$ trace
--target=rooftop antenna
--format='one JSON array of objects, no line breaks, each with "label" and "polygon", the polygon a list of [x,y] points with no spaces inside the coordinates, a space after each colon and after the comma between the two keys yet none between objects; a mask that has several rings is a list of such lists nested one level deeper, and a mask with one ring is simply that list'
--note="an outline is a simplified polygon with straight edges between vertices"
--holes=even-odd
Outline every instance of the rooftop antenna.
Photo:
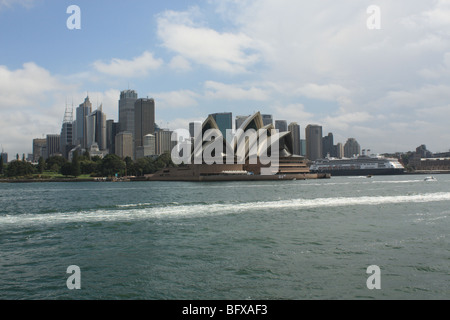
[{"label": "rooftop antenna", "polygon": [[64,116],[63,123],[72,123],[73,121],[73,104],[72,107],[69,107],[67,103],[67,99],[66,98],[66,103],[65,112]]}]

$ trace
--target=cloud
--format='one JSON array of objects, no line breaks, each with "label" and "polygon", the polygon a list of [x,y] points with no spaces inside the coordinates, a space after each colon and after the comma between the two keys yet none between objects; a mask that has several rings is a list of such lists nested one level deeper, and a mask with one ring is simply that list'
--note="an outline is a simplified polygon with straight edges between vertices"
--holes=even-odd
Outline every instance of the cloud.
[{"label": "cloud", "polygon": [[22,69],[10,70],[5,66],[0,66],[0,108],[7,108],[7,109],[26,106],[33,105],[46,98],[47,94],[50,92],[69,88],[59,81],[58,78],[50,74],[50,72],[32,62],[23,64]]},{"label": "cloud", "polygon": [[320,85],[312,83],[309,83],[297,89],[295,92],[303,96],[313,99],[332,101],[336,101],[345,97],[349,95],[351,91],[347,89],[340,85],[332,84],[324,85]]},{"label": "cloud", "polygon": [[180,71],[190,71],[192,68],[190,63],[188,60],[181,56],[177,56],[173,58],[169,64],[169,67],[175,70]]},{"label": "cloud", "polygon": [[157,21],[158,27],[157,33],[164,47],[176,53],[180,56],[197,64],[205,66],[213,70],[227,73],[236,74],[247,72],[249,67],[258,62],[259,57],[255,50],[253,40],[248,36],[241,32],[236,33],[228,32],[219,32],[211,28],[195,25],[191,17],[193,15],[189,12],[182,12],[166,11],[158,17]]},{"label": "cloud", "polygon": [[269,98],[267,91],[261,88],[258,88],[254,86],[232,85],[222,83],[214,81],[206,81],[204,85],[205,89],[205,97],[209,99],[234,100],[242,100],[265,101]]},{"label": "cloud", "polygon": [[14,6],[15,5],[19,5],[26,8],[29,8],[33,6],[35,2],[35,0],[0,0],[0,10],[4,9],[5,8],[10,8]]},{"label": "cloud", "polygon": [[164,109],[185,108],[199,105],[197,100],[200,96],[200,95],[190,90],[178,90],[180,91],[163,92],[154,94],[155,101],[157,109]]},{"label": "cloud", "polygon": [[287,123],[294,122],[301,123],[305,125],[313,121],[314,115],[311,113],[306,111],[304,104],[290,104],[286,106],[281,106],[279,105],[274,107],[274,114],[275,120],[285,120],[289,122]]},{"label": "cloud", "polygon": [[146,76],[150,70],[154,70],[159,68],[163,63],[162,59],[155,59],[152,53],[145,51],[142,55],[131,60],[124,60],[116,58],[112,59],[110,63],[105,63],[101,61],[96,61],[93,65],[96,70],[102,73],[113,76],[126,77],[139,77]]}]

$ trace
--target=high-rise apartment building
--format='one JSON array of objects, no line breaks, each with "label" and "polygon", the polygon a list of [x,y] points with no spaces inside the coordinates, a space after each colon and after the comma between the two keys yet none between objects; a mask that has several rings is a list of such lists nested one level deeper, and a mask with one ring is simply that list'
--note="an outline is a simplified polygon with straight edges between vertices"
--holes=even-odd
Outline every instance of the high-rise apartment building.
[{"label": "high-rise apartment building", "polygon": [[353,138],[349,138],[344,146],[344,155],[346,158],[350,158],[354,156],[360,155],[361,151],[361,149],[359,143]]},{"label": "high-rise apartment building", "polygon": [[219,128],[225,140],[227,137],[227,130],[232,130],[232,113],[226,112],[222,113],[219,113],[211,114]]},{"label": "high-rise apartment building", "polygon": [[307,159],[313,161],[322,158],[323,154],[322,141],[322,127],[318,125],[308,125],[305,130],[306,136],[306,153]]},{"label": "high-rise apartment building", "polygon": [[150,99],[139,99],[135,101],[134,108],[134,125],[135,129],[134,138],[134,145],[136,150],[140,147],[144,147],[144,137],[149,134],[155,134],[155,103],[154,99]]},{"label": "high-rise apartment building", "polygon": [[294,155],[301,155],[301,145],[300,126],[295,122],[291,123],[290,123],[288,127],[288,131],[290,131],[292,137],[293,145],[293,149],[292,151]]},{"label": "high-rise apartment building", "polygon": [[119,105],[119,132],[125,132],[123,131],[131,132],[134,137],[135,128],[134,121],[135,121],[134,110],[135,103],[138,98],[137,92],[133,90],[126,90],[121,92],[120,96]]}]

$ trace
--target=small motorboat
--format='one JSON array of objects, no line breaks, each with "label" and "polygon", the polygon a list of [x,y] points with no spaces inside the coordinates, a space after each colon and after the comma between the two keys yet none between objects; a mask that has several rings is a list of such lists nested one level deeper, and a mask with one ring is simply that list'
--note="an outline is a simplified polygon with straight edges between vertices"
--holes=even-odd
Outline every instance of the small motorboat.
[{"label": "small motorboat", "polygon": [[437,179],[435,177],[431,176],[429,177],[427,177],[423,180],[426,181],[437,181]]}]

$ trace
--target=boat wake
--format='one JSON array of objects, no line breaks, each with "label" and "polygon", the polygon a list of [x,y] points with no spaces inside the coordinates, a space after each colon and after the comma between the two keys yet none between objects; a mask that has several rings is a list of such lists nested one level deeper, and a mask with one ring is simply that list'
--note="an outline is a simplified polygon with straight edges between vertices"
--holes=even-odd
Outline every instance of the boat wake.
[{"label": "boat wake", "polygon": [[128,205],[112,208],[88,211],[57,213],[8,215],[0,216],[0,229],[18,226],[42,224],[47,225],[73,223],[136,221],[151,219],[167,219],[186,218],[205,217],[230,214],[240,214],[248,212],[261,212],[269,210],[276,212],[285,209],[300,210],[304,209],[355,206],[372,206],[384,204],[419,203],[450,201],[450,193],[430,193],[426,194],[395,196],[353,197],[341,197],[306,199],[300,199],[239,203],[178,204],[174,203],[167,205],[155,206],[155,204],[147,204],[141,203],[134,205]]}]

